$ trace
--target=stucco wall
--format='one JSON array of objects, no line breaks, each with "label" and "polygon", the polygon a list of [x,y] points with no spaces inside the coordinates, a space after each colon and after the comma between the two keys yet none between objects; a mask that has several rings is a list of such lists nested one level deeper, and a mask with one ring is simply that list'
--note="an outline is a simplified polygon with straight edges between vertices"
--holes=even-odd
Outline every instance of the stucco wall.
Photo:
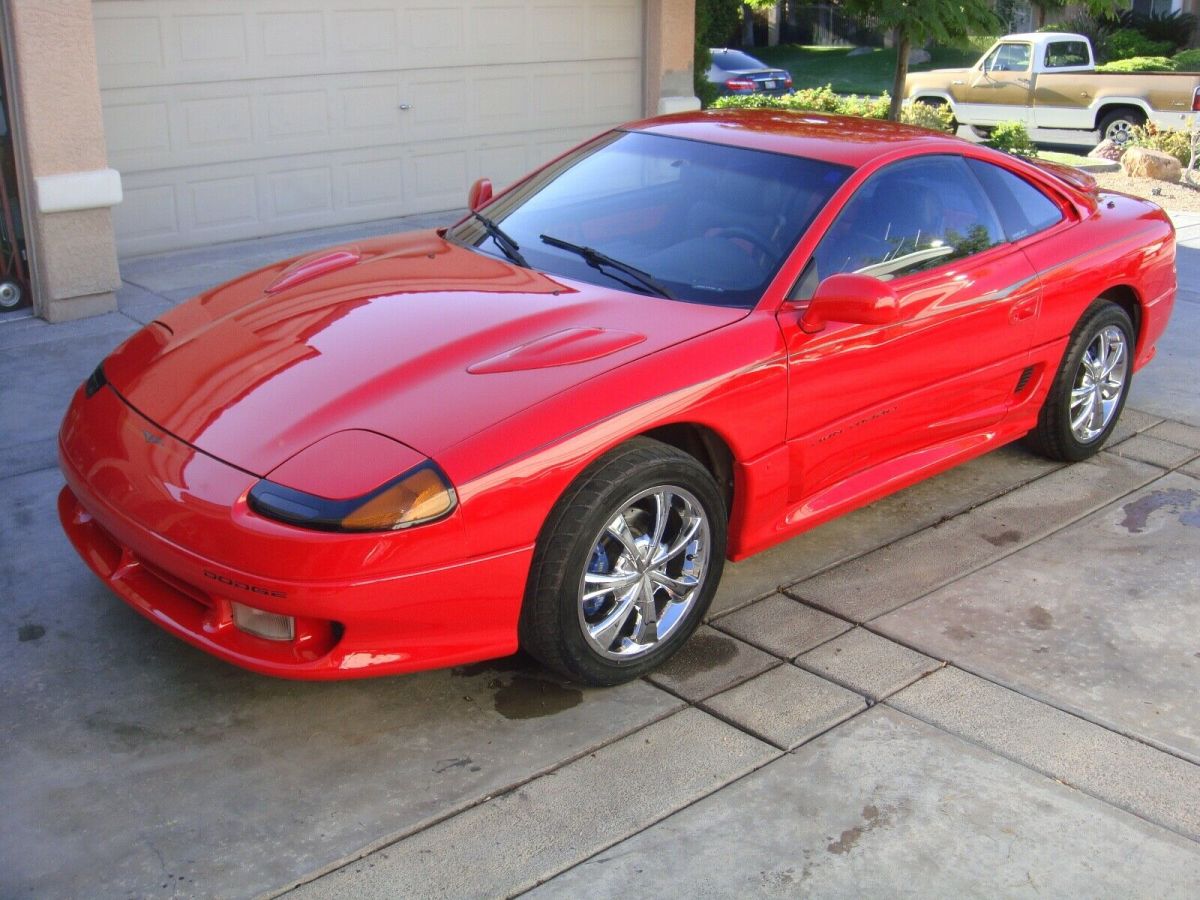
[{"label": "stucco wall", "polygon": [[645,108],[647,116],[699,108],[699,102],[694,95],[693,74],[695,19],[695,0],[646,0],[645,55]]},{"label": "stucco wall", "polygon": [[14,88],[18,113],[16,133],[23,146],[27,171],[32,183],[24,185],[31,219],[28,231],[33,250],[36,279],[35,311],[52,322],[105,312],[116,307],[114,291],[120,283],[110,210],[106,206],[51,212],[39,210],[37,178],[72,173],[87,173],[82,181],[107,169],[90,0],[9,0],[7,13],[16,81]]}]

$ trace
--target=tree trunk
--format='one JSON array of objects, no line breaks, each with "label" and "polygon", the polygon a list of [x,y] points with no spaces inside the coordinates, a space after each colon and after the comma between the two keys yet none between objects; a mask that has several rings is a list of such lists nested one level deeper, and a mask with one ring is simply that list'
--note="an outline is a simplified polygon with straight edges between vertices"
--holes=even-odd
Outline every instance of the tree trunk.
[{"label": "tree trunk", "polygon": [[748,3],[743,3],[742,7],[743,23],[742,46],[746,48],[751,48],[755,46],[754,31],[754,20],[753,11]]},{"label": "tree trunk", "polygon": [[899,26],[895,31],[895,43],[897,54],[897,59],[889,109],[888,118],[893,121],[899,121],[905,85],[908,69],[908,59],[911,43],[911,37],[907,30]]},{"label": "tree trunk", "polygon": [[768,46],[777,46],[780,42],[780,36],[783,0],[776,0],[773,6],[767,11],[768,33]]}]

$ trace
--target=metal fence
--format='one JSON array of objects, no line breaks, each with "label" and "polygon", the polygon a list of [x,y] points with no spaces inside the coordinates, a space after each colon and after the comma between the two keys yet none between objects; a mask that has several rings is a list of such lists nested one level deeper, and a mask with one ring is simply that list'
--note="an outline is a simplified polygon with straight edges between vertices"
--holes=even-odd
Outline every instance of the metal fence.
[{"label": "metal fence", "polygon": [[867,46],[882,46],[884,37],[873,18],[865,19],[851,18],[841,11],[827,4],[788,4],[781,29],[783,42],[830,46],[844,45]]}]

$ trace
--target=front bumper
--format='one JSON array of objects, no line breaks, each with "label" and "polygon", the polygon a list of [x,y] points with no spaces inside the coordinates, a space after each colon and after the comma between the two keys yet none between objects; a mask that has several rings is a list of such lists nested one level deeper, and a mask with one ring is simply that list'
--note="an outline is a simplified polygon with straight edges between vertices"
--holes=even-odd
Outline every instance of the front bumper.
[{"label": "front bumper", "polygon": [[[521,547],[467,559],[446,557],[464,545],[460,518],[405,532],[344,535],[308,531],[257,517],[246,504],[246,495],[257,479],[172,438],[126,405],[110,387],[90,398],[77,391],[60,433],[60,463],[67,482],[57,503],[63,528],[84,561],[115,593],[143,615],[189,643],[227,661],[264,674],[300,679],[334,679],[416,671],[508,655],[517,649],[516,625],[533,547]],[[296,619],[292,640],[268,640],[238,629],[233,616],[234,603]]]}]

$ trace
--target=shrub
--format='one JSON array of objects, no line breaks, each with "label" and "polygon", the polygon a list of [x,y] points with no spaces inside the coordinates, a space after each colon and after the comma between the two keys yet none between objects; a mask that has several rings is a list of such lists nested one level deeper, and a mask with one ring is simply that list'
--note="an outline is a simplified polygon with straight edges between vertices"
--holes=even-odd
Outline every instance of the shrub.
[{"label": "shrub", "polygon": [[1177,44],[1173,41],[1161,41],[1151,40],[1139,31],[1128,29],[1122,29],[1114,32],[1106,37],[1103,44],[1107,59],[1111,61],[1142,57],[1158,57],[1172,54]]},{"label": "shrub", "polygon": [[[772,109],[798,112],[811,111],[878,119],[886,119],[890,104],[890,96],[886,92],[879,96],[838,95],[827,85],[820,88],[805,89],[782,95],[751,94],[723,96],[713,104],[713,108]],[[949,132],[951,128],[952,115],[948,106],[935,107],[927,104],[913,104],[902,109],[901,122]]]},{"label": "shrub", "polygon": [[1096,71],[1103,73],[1163,72],[1170,72],[1175,71],[1175,64],[1171,59],[1161,56],[1137,57],[1115,61],[1097,67]]},{"label": "shrub", "polygon": [[913,103],[902,108],[901,119],[903,123],[949,133],[954,133],[953,115],[948,104]]},{"label": "shrub", "polygon": [[1187,168],[1191,155],[1191,143],[1189,131],[1179,129],[1163,129],[1148,121],[1144,126],[1139,126],[1132,129],[1129,144],[1168,153],[1178,159],[1183,167]]},{"label": "shrub", "polygon": [[1119,28],[1137,30],[1153,41],[1169,42],[1174,47],[1184,46],[1188,41],[1197,23],[1197,18],[1194,14],[1179,12],[1151,13],[1141,13],[1130,10],[1123,10],[1115,16]]},{"label": "shrub", "polygon": [[1024,124],[1010,121],[1001,123],[994,127],[986,143],[991,148],[1015,155],[1033,158],[1037,155],[1036,147],[1030,138]]},{"label": "shrub", "polygon": [[1176,71],[1193,72],[1200,72],[1200,49],[1190,49],[1179,52],[1172,57],[1172,61],[1175,67]]}]

